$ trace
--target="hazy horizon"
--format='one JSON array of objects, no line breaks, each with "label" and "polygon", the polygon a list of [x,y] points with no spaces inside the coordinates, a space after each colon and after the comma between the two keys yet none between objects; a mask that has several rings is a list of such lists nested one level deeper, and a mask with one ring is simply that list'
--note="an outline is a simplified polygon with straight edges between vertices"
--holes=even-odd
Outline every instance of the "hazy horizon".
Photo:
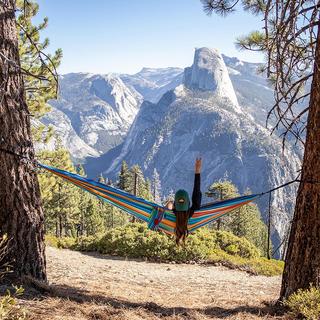
[{"label": "hazy horizon", "polygon": [[[65,75],[74,73],[85,74],[102,74],[100,75],[109,74],[116,74],[114,75],[120,74],[124,74],[133,75],[140,72],[144,69],[167,69],[171,68],[176,69],[181,69],[182,72],[184,69],[184,68],[192,66],[193,60],[191,60],[190,64],[183,67],[177,66],[165,66],[159,67],[155,66],[149,67],[151,66],[142,66],[138,71],[129,73],[123,72],[112,71],[104,73],[105,72],[98,72],[78,71],[72,71],[64,73],[59,73],[60,76],[64,76]],[[229,56],[221,52],[220,51],[221,54],[230,58],[236,58],[242,61],[242,62],[251,63],[263,63],[263,61],[259,62],[250,61],[242,59],[236,56]]]}]

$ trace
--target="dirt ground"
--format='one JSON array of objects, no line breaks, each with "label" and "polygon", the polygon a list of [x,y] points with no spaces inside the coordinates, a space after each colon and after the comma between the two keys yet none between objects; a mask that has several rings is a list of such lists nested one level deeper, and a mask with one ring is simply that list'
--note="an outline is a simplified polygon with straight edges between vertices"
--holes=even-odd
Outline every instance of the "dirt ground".
[{"label": "dirt ground", "polygon": [[274,315],[275,308],[271,306],[277,299],[279,293],[281,278],[277,277],[254,276],[241,271],[232,270],[222,267],[198,265],[153,263],[78,252],[47,247],[47,268],[51,291],[38,298],[21,299],[21,304],[31,313],[31,319],[135,319],[192,319],[196,320],[205,319],[285,319],[284,316]]}]

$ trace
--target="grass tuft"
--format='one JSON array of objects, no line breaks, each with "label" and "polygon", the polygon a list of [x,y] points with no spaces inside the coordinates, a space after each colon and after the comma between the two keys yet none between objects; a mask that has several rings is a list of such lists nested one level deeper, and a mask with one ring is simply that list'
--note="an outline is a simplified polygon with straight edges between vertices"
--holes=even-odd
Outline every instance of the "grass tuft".
[{"label": "grass tuft", "polygon": [[291,311],[291,315],[295,318],[301,318],[309,320],[320,320],[320,289],[311,286],[309,289],[305,290],[300,289],[295,293],[290,296],[284,303]]}]

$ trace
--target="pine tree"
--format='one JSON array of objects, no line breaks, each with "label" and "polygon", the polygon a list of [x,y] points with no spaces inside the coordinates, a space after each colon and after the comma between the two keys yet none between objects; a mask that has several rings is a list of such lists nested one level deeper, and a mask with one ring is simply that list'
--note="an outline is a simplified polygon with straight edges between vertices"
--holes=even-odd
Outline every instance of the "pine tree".
[{"label": "pine tree", "polygon": [[[98,199],[99,203],[98,209],[99,207],[98,213],[99,219],[101,219],[104,230],[107,230],[114,227],[114,216],[115,210],[114,206],[100,199]],[[106,184],[106,180],[101,173],[98,179],[99,182],[102,183]],[[122,179],[123,185],[122,185],[125,189],[127,183],[125,179],[126,174],[123,175],[123,181]],[[124,169],[123,173],[125,172],[125,168],[126,164],[124,164]],[[96,221],[97,225],[98,223],[97,219]]]},{"label": "pine tree", "polygon": [[[46,280],[46,271],[44,237],[44,220],[40,197],[40,191],[37,177],[31,166],[21,162],[20,157],[1,151],[0,156],[0,227],[0,236],[6,234],[10,240],[10,250],[6,258],[13,268],[13,275],[18,276],[28,275],[39,280]],[[30,160],[34,160],[34,150],[31,135],[31,128],[29,112],[25,97],[24,87],[20,62],[15,13],[16,9],[14,0],[1,0],[0,5],[0,89],[1,94],[0,113],[1,130],[0,134],[1,148],[16,153],[21,153]]]},{"label": "pine tree", "polygon": [[[209,187],[207,192],[206,193],[207,197],[211,197],[215,199],[216,200],[220,200],[220,201],[233,198],[239,196],[239,194],[237,189],[230,181],[224,180],[226,181],[219,181],[214,183],[210,186]],[[220,219],[218,219],[216,224],[219,231],[223,223],[227,223],[228,219],[231,219],[229,215]]]},{"label": "pine tree", "polygon": [[[61,178],[53,176],[49,173],[45,172],[39,176],[40,185],[43,201],[46,220],[46,227],[49,232],[55,230],[56,237],[70,236],[74,226],[74,222],[77,218],[79,213],[79,189]],[[60,146],[59,141],[54,151],[41,151],[38,156],[41,161],[71,172],[75,172],[75,170],[69,152]]]},{"label": "pine tree", "polygon": [[[77,234],[83,236],[87,236],[94,235],[100,232],[102,232],[108,229],[106,221],[109,219],[110,213],[112,209],[112,206],[85,191],[79,189],[80,198],[78,199],[79,213],[76,220],[75,226],[78,230]],[[82,165],[80,165],[76,167],[79,175],[86,176],[85,171]],[[98,178],[98,182],[105,184],[105,180],[102,174]]]},{"label": "pine tree", "polygon": [[[17,6],[19,13],[17,21],[20,61],[23,72],[23,77],[26,93],[26,101],[30,112],[34,118],[38,119],[51,110],[47,102],[49,99],[53,99],[57,97],[58,86],[57,69],[61,63],[62,53],[61,49],[56,50],[53,55],[45,53],[49,45],[49,39],[47,38],[40,42],[40,33],[46,29],[48,24],[48,19],[46,16],[42,22],[37,25],[33,25],[32,21],[39,11],[39,5],[34,1],[17,0]],[[52,127],[46,127],[38,122],[32,129],[33,136],[36,141],[45,140],[46,143],[53,133]]]},{"label": "pine tree", "polygon": [[141,168],[139,165],[135,165],[130,168],[131,182],[129,190],[130,193],[134,194],[139,197],[143,197],[145,195],[146,191],[145,189],[146,189],[144,176]]},{"label": "pine tree", "polygon": [[142,193],[142,197],[146,200],[153,201],[153,195],[151,189],[151,183],[150,179],[146,178],[148,179],[145,179],[145,183],[143,188],[144,190],[143,195]]},{"label": "pine tree", "polygon": [[[255,245],[260,251],[262,255],[267,256],[267,227],[261,218],[261,214],[256,204],[248,204],[221,218],[219,229],[229,231],[240,237],[244,237]],[[225,200],[240,196],[236,187],[236,186],[229,181],[220,181],[212,184],[206,193],[207,196],[211,196],[217,200]],[[248,189],[245,194],[251,194]]]},{"label": "pine tree", "polygon": [[[281,0],[271,0],[266,2],[259,0],[242,1],[244,9],[264,18],[264,32],[255,32],[246,37],[238,39],[239,48],[263,52],[267,58],[266,73],[274,85],[276,102],[268,115],[277,117],[273,131],[281,130],[284,144],[289,134],[303,143],[305,149],[301,173],[301,182],[298,190],[294,215],[287,250],[280,298],[284,299],[299,289],[307,289],[311,283],[319,283],[320,253],[319,247],[320,239],[320,221],[319,217],[320,203],[320,163],[319,159],[320,149],[320,37],[319,1],[314,0],[309,1]],[[207,13],[215,12],[224,15],[234,10],[239,1],[235,0],[201,0]],[[303,117],[308,113],[307,122]],[[301,112],[301,104],[305,105]]]},{"label": "pine tree", "polygon": [[121,167],[120,171],[119,176],[118,188],[127,192],[128,192],[132,191],[132,176],[129,170],[129,168],[126,162],[124,161],[122,161]]},{"label": "pine tree", "polygon": [[84,218],[84,228],[86,235],[86,236],[95,235],[100,232],[104,231],[103,221],[103,217],[101,215],[99,208],[93,198],[90,198],[88,202],[87,201],[87,205]]},{"label": "pine tree", "polygon": [[152,190],[153,200],[158,204],[162,203],[161,202],[161,183],[159,174],[156,169],[155,167],[154,169],[152,179]]},{"label": "pine tree", "polygon": [[[245,227],[245,231],[243,236],[253,243],[260,251],[263,256],[268,257],[268,246],[268,230],[267,226],[262,219],[260,210],[256,204],[249,204],[244,207],[245,211],[243,216],[245,217],[245,221],[243,223]],[[269,246],[272,250],[272,243],[270,239],[270,244]]]},{"label": "pine tree", "polygon": [[[78,214],[76,218],[75,216],[75,226],[74,226],[76,231],[75,235],[78,237],[79,236],[83,236],[85,231],[85,217],[88,204],[88,203],[90,199],[90,194],[84,190],[78,189],[78,199],[77,197]],[[84,168],[81,164],[80,164],[76,166],[76,173],[82,176],[86,176]]]},{"label": "pine tree", "polygon": [[224,228],[227,230],[240,237],[244,237],[255,245],[260,251],[263,256],[267,256],[267,243],[268,239],[267,232],[267,227],[263,221],[262,222],[261,214],[256,204],[252,203],[244,206],[240,208],[235,212],[230,214],[230,219],[227,223]]}]

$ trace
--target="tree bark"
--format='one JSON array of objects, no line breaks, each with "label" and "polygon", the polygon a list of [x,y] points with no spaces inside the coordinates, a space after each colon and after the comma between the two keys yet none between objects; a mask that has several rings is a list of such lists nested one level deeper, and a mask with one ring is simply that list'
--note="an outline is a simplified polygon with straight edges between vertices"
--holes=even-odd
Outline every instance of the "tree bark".
[{"label": "tree bark", "polygon": [[62,216],[60,212],[59,215],[59,238],[62,238],[63,227],[62,220]]},{"label": "tree bark", "polygon": [[294,216],[290,234],[289,242],[285,262],[285,266],[280,294],[282,299],[286,298],[295,291],[300,288],[307,288],[312,284],[318,287],[320,278],[320,27],[318,30],[313,79],[311,89],[310,106],[307,125],[307,132],[304,157],[302,168],[301,182],[299,186]]},{"label": "tree bark", "polygon": [[[9,251],[7,259],[11,264],[14,277],[28,275],[40,280],[46,281],[46,270],[44,236],[44,217],[41,205],[40,192],[37,177],[33,169],[32,164],[24,162],[17,156],[0,151],[0,235],[7,234],[9,239]],[[26,103],[22,76],[20,68],[17,33],[15,17],[15,0],[2,0],[0,4],[0,148],[21,154],[30,159],[34,159],[34,148],[31,140],[30,117]]]},{"label": "tree bark", "polygon": [[58,229],[59,231],[58,222],[58,218],[56,218],[56,222],[55,225],[56,225],[55,229],[55,233],[57,238],[59,237],[59,234]]}]

